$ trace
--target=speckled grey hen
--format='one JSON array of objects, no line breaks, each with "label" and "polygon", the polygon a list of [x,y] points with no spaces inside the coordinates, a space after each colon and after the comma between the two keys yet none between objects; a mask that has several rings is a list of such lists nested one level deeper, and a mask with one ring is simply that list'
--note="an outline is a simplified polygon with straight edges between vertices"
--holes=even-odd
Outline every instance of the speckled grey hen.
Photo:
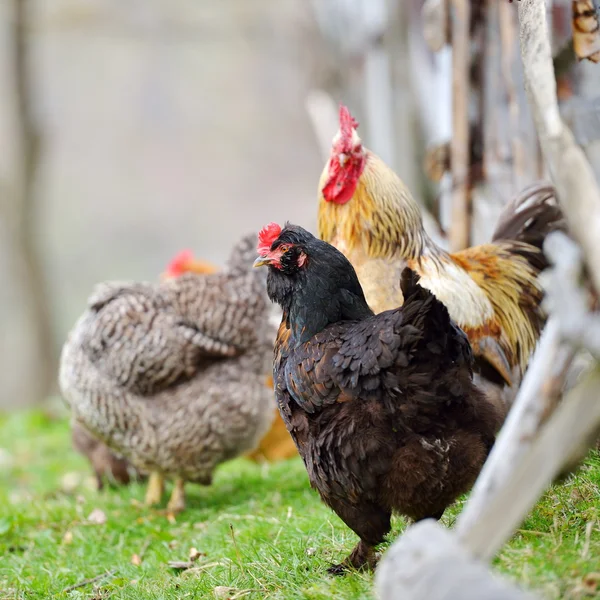
[{"label": "speckled grey hen", "polygon": [[88,301],[88,308],[78,321],[64,346],[61,358],[59,381],[63,396],[72,409],[74,420],[128,459],[140,470],[151,473],[146,499],[148,504],[158,503],[162,497],[164,477],[173,477],[176,483],[168,507],[172,512],[185,508],[183,483],[189,481],[207,485],[211,483],[213,470],[219,464],[254,448],[269,427],[273,417],[273,392],[264,385],[270,371],[274,335],[268,322],[270,309],[266,295],[265,276],[253,267],[255,236],[247,236],[235,247],[224,271],[208,275],[187,274],[160,284],[110,282],[99,284]]}]

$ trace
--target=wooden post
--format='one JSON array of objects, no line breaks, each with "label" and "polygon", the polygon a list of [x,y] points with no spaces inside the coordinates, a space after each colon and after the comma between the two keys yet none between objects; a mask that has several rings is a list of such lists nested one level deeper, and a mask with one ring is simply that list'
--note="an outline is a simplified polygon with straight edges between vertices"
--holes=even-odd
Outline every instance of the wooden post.
[{"label": "wooden post", "polygon": [[15,103],[14,119],[16,135],[15,146],[17,153],[17,165],[15,180],[8,192],[4,209],[6,218],[10,228],[10,236],[15,252],[15,269],[18,275],[15,280],[20,282],[23,298],[23,306],[31,326],[32,335],[31,366],[36,374],[27,381],[28,389],[22,403],[44,400],[54,389],[56,377],[56,356],[49,305],[49,296],[45,283],[45,274],[37,241],[37,212],[35,182],[40,152],[39,134],[35,125],[31,87],[31,74],[27,25],[29,12],[32,8],[32,3],[25,0],[12,0],[13,22],[11,33]]},{"label": "wooden post", "polygon": [[452,76],[452,129],[451,150],[452,192],[451,225],[449,234],[450,248],[453,252],[466,248],[470,242],[470,194],[469,171],[470,156],[469,147],[469,126],[468,115],[470,55],[470,0],[451,0]]}]

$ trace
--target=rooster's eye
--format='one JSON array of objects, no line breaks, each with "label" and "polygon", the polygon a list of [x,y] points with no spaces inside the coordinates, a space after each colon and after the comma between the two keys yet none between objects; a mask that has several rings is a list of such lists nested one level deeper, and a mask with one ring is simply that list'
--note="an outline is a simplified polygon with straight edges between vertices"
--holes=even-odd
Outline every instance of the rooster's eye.
[{"label": "rooster's eye", "polygon": [[283,244],[285,245],[282,245],[278,248],[280,249],[282,253],[286,253],[289,249],[290,247],[291,246]]}]

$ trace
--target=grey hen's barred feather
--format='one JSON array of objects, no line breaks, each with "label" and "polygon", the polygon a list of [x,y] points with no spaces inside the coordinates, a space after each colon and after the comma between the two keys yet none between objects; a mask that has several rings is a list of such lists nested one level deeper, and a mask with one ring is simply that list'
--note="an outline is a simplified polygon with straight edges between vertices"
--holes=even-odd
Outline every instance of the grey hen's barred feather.
[{"label": "grey hen's barred feather", "polygon": [[273,417],[272,392],[265,386],[265,377],[269,374],[274,335],[268,321],[270,309],[266,296],[265,274],[252,267],[256,236],[247,236],[236,246],[224,272],[207,275],[187,274],[160,284],[107,282],[97,286],[88,301],[88,308],[76,324],[63,349],[59,379],[63,396],[73,411],[75,420],[142,469],[176,473],[190,480],[207,482],[215,465],[253,447],[268,428]]}]

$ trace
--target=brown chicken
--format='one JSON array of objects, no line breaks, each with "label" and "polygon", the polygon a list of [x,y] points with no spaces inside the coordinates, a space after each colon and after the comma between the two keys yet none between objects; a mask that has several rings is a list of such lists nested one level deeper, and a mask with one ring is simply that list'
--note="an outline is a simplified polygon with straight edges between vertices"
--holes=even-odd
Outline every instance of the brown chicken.
[{"label": "brown chicken", "polygon": [[[244,455],[249,459],[257,463],[266,462],[274,462],[288,459],[298,455],[297,449],[277,408],[275,408],[275,414],[273,422],[270,429],[260,441],[256,449]],[[271,391],[274,388],[272,376],[267,376],[267,386]]]},{"label": "brown chicken", "polygon": [[273,419],[272,392],[265,386],[273,345],[268,321],[269,311],[264,278],[252,268],[254,238],[244,238],[235,248],[223,272],[209,275],[188,274],[156,284],[111,282],[98,285],[88,302],[88,307],[71,332],[61,355],[59,382],[63,396],[72,409],[74,420],[128,459],[136,468],[151,474],[146,500],[150,505],[161,501],[164,477],[172,477],[176,482],[168,508],[175,512],[184,508],[184,483],[188,481],[209,485],[216,466],[254,448],[269,428]]},{"label": "brown chicken", "polygon": [[357,123],[343,105],[340,110],[340,129],[333,141],[332,152],[321,177],[318,222],[319,236],[343,252],[355,268],[369,305],[376,313],[401,305],[404,297],[395,284],[406,265],[419,274],[421,284],[446,305],[452,318],[467,335],[475,355],[476,369],[486,387],[492,386],[500,396],[505,387],[518,385],[546,318],[540,306],[542,291],[536,276],[548,265],[541,249],[546,234],[557,229],[564,229],[565,223],[551,186],[538,184],[527,189],[505,209],[492,243],[482,245],[451,254],[438,247],[425,232],[419,207],[399,177],[373,153],[364,147],[356,131]]},{"label": "brown chicken", "polygon": [[349,567],[373,566],[376,562],[375,549],[389,531],[392,511],[414,519],[440,518],[449,504],[472,486],[493,444],[500,421],[499,413],[472,381],[472,354],[466,336],[453,324],[444,305],[418,283],[418,277],[408,268],[402,274],[403,307],[374,315],[366,301],[354,269],[339,251],[297,226],[271,224],[260,232],[256,266],[268,265],[267,290],[270,298],[283,308],[283,318],[275,346],[274,373],[276,397],[282,415],[304,461],[312,485],[324,501],[361,539],[345,561],[329,570],[339,574]]}]

